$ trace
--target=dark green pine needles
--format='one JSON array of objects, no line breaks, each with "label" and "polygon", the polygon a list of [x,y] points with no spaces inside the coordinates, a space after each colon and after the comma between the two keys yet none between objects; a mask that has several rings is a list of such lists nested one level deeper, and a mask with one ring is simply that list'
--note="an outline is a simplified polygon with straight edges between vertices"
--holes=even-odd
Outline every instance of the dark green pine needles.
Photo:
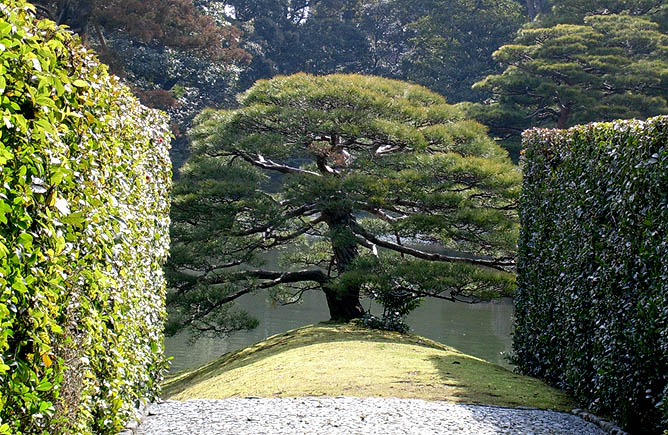
[{"label": "dark green pine needles", "polygon": [[315,76],[300,74],[259,82],[240,97],[240,110],[208,110],[200,115],[193,130],[193,156],[184,168],[174,193],[171,261],[168,272],[171,283],[171,330],[188,327],[197,332],[223,333],[255,325],[254,321],[230,303],[248,292],[265,289],[279,302],[293,302],[309,290],[324,291],[332,319],[347,320],[364,315],[359,296],[370,296],[385,305],[385,318],[399,321],[423,296],[469,301],[509,294],[514,288],[513,268],[518,224],[515,207],[520,185],[520,173],[500,147],[487,137],[484,126],[464,118],[461,112],[436,94],[423,87],[377,77],[350,75]]},{"label": "dark green pine needles", "polygon": [[474,106],[471,114],[489,126],[494,134],[501,136],[518,135],[526,128],[540,126],[563,128],[594,121],[607,121],[623,118],[641,118],[668,113],[666,91],[668,84],[668,35],[659,31],[660,25],[643,16],[617,15],[590,15],[579,24],[558,24],[551,27],[527,28],[521,30],[513,44],[503,46],[494,53],[494,58],[507,68],[502,74],[491,75],[474,85],[475,90],[492,92],[494,104]]}]

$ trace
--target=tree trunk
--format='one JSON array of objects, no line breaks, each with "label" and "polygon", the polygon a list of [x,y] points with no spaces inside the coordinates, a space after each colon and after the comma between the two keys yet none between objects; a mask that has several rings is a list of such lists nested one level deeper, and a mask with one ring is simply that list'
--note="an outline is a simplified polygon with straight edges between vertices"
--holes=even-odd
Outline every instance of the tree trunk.
[{"label": "tree trunk", "polygon": [[526,0],[527,11],[530,19],[532,20],[536,18],[538,15],[546,12],[547,7],[546,3],[548,2],[545,0]]},{"label": "tree trunk", "polygon": [[559,117],[557,123],[557,128],[560,129],[566,129],[568,125],[568,119],[571,112],[570,106],[568,106],[562,105],[559,113]]},{"label": "tree trunk", "polygon": [[[354,219],[351,213],[345,210],[334,210],[323,213],[324,218],[330,229],[330,235],[336,268],[339,274],[343,273],[347,270],[358,255],[357,243],[354,238],[351,228]],[[348,321],[360,317],[365,313],[359,299],[360,291],[359,287],[355,287],[342,290],[324,290],[329,308],[331,320],[340,321]]]},{"label": "tree trunk", "polygon": [[359,287],[356,292],[349,292],[343,293],[338,291],[328,290],[324,290],[330,314],[330,320],[347,322],[353,319],[360,318],[365,313],[359,299]]},{"label": "tree trunk", "polygon": [[105,39],[101,29],[100,28],[100,27],[97,23],[93,25],[97,36],[99,40],[102,52],[101,54],[106,58],[109,54],[109,50]]},{"label": "tree trunk", "polygon": [[51,19],[60,25],[64,24],[69,26],[71,31],[78,34],[85,43],[87,37],[88,29],[88,25],[92,18],[94,10],[96,6],[94,0],[65,0],[57,3],[57,9]]}]

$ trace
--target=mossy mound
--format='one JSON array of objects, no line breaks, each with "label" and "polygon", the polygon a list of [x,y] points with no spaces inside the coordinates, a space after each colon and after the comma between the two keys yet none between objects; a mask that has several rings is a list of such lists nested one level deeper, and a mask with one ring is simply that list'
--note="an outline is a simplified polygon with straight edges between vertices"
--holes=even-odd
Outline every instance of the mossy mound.
[{"label": "mossy mound", "polygon": [[536,379],[515,374],[506,369],[425,338],[415,335],[363,329],[351,324],[329,324],[325,323],[297,329],[271,337],[253,346],[223,356],[219,359],[197,370],[177,375],[166,381],[163,387],[165,397],[176,401],[198,398],[218,399],[233,397],[279,397],[324,396],[384,397],[413,398],[515,407],[532,407],[544,409],[569,410],[574,405],[568,396]]}]

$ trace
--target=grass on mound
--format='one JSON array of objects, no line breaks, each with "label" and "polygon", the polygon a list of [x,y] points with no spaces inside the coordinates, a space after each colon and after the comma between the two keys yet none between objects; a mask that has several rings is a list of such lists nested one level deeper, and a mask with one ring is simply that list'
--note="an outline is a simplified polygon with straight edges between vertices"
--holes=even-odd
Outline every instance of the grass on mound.
[{"label": "grass on mound", "polygon": [[566,394],[545,384],[537,379],[515,374],[504,368],[460,352],[455,349],[416,335],[364,329],[350,324],[333,324],[323,323],[286,332],[269,338],[257,344],[236,352],[229,353],[199,369],[174,376],[163,384],[163,397],[175,400],[184,400],[198,398],[216,399],[235,397],[289,397],[314,396],[392,397],[447,401],[514,407],[518,406],[560,410],[571,410],[575,405]]}]

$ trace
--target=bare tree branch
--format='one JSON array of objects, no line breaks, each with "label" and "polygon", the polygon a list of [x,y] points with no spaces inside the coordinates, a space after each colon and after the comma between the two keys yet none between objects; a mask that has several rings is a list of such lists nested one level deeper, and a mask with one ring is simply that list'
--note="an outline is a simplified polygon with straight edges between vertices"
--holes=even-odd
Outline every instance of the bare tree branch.
[{"label": "bare tree branch", "polygon": [[369,233],[358,225],[356,225],[353,230],[354,231],[368,241],[382,247],[401,253],[410,255],[419,258],[432,261],[453,262],[459,262],[488,267],[502,271],[508,271],[507,269],[514,267],[516,264],[514,260],[506,258],[494,259],[488,259],[472,258],[425,252],[417,249],[401,245],[391,242],[383,240]]},{"label": "bare tree branch", "polygon": [[312,175],[313,176],[321,177],[321,174],[311,171],[280,164],[266,159],[259,154],[255,157],[251,156],[250,154],[240,150],[236,150],[233,154],[237,155],[249,163],[253,165],[264,169],[276,171],[281,173],[292,174]]},{"label": "bare tree branch", "polygon": [[205,309],[195,311],[184,324],[186,326],[191,325],[201,318],[203,318],[220,307],[237,299],[253,291],[257,288],[267,289],[280,284],[312,281],[322,284],[328,282],[329,278],[325,273],[320,270],[303,270],[291,272],[286,272],[259,270],[246,270],[227,275],[221,275],[207,279],[207,284],[212,285],[221,284],[233,279],[238,281],[250,278],[266,279],[271,280],[264,282],[257,286],[248,286],[236,292],[219,299],[210,300]]},{"label": "bare tree branch", "polygon": [[407,216],[403,215],[398,217],[394,217],[390,215],[381,209],[380,208],[376,208],[365,206],[367,207],[362,207],[362,209],[376,216],[382,220],[389,223],[396,223],[400,220],[407,218]]},{"label": "bare tree branch", "polygon": [[224,281],[231,280],[237,281],[251,278],[255,278],[265,280],[271,280],[260,284],[259,288],[267,288],[286,283],[292,283],[310,281],[317,282],[322,284],[327,283],[330,279],[323,271],[319,270],[306,269],[303,270],[287,272],[279,271],[255,270],[250,270],[240,271],[233,274],[224,276]]}]

